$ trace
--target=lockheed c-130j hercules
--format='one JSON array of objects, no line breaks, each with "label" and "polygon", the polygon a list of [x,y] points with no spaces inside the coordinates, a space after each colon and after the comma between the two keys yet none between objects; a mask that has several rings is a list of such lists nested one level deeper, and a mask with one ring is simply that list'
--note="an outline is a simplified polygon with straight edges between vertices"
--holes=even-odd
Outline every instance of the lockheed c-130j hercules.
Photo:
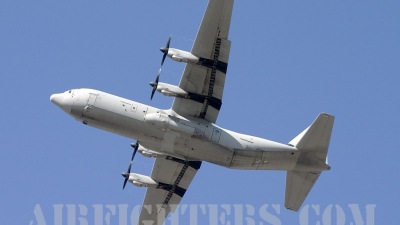
[{"label": "lockheed c-130j hercules", "polygon": [[[128,181],[136,186],[148,188],[143,203],[146,209],[142,208],[139,219],[139,225],[146,221],[151,221],[161,225],[170,211],[174,211],[168,206],[179,204],[203,161],[234,169],[251,170],[287,170],[284,207],[297,212],[322,171],[331,169],[326,160],[333,125],[334,117],[326,113],[320,113],[312,124],[286,145],[261,138],[234,132],[215,125],[222,103],[222,98],[228,64],[231,43],[228,39],[233,4],[233,0],[210,0],[207,7],[191,51],[189,52],[169,47],[171,38],[168,41],[166,47],[160,48],[163,53],[162,64],[167,56],[175,61],[187,63],[178,86],[159,82],[160,70],[155,81],[150,83],[153,88],[151,96],[157,91],[166,96],[174,97],[172,107],[166,111],[97,90],[89,89],[73,89],[60,94],[51,95],[50,100],[73,118],[87,125],[137,140],[132,146],[134,150],[128,171],[121,174],[124,179],[123,189]],[[131,173],[132,161],[137,151],[148,157],[156,157],[150,176]]]}]

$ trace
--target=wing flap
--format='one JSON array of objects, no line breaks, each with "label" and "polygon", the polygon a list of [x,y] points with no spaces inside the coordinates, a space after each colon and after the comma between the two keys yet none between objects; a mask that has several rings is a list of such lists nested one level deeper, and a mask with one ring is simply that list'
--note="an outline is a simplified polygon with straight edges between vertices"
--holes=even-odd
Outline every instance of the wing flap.
[{"label": "wing flap", "polygon": [[226,39],[221,39],[221,42],[219,56],[218,60],[227,63],[229,60],[230,51],[231,45],[231,41],[230,41]]}]

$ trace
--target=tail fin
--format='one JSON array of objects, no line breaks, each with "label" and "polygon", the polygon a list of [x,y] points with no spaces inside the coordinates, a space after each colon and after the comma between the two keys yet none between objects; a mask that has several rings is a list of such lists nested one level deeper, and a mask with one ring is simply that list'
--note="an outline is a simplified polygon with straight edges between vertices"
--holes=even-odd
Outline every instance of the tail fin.
[{"label": "tail fin", "polygon": [[333,128],[334,116],[324,113],[318,114],[318,116],[312,124],[312,125],[307,128],[301,133],[288,143],[294,146],[299,150],[303,152],[313,153],[313,156],[321,160],[326,161],[332,129]]},{"label": "tail fin", "polygon": [[289,144],[301,151],[295,169],[291,171],[287,171],[286,181],[285,202],[285,207],[296,212],[300,208],[322,171],[330,169],[330,168],[327,164],[327,156],[331,134],[335,117],[325,113],[321,113],[309,127],[292,140]]}]

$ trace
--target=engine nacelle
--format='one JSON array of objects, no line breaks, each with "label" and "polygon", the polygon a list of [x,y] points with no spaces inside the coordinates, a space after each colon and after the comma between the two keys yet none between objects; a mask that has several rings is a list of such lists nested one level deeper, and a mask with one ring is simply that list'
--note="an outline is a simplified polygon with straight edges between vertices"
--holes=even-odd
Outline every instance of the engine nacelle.
[{"label": "engine nacelle", "polygon": [[181,123],[181,119],[180,119],[176,117],[165,114],[157,113],[153,113],[151,114],[146,114],[145,119],[146,122],[159,128],[163,130],[170,129],[186,134],[191,136],[195,134],[195,128]]},{"label": "engine nacelle", "polygon": [[143,156],[151,158],[153,157],[157,157],[157,155],[163,155],[163,154],[150,150],[149,150],[146,148],[140,145],[139,146],[139,147],[137,151],[143,155]]},{"label": "engine nacelle", "polygon": [[187,92],[177,86],[165,83],[159,82],[157,86],[157,91],[164,95],[165,96],[181,97],[183,98],[187,96],[188,94]]},{"label": "engine nacelle", "polygon": [[132,184],[138,187],[147,187],[147,184],[135,181],[132,181]]},{"label": "engine nacelle", "polygon": [[172,55],[171,59],[178,62],[188,62],[188,59],[186,58],[181,57],[176,55]]},{"label": "engine nacelle", "polygon": [[199,59],[199,58],[189,52],[178,49],[173,48],[169,48],[168,55],[172,60],[179,62],[186,62],[195,64],[198,63]]},{"label": "engine nacelle", "polygon": [[153,179],[148,176],[143,175],[134,173],[131,173],[128,180],[134,185],[140,187],[158,186],[158,182],[154,181]]},{"label": "engine nacelle", "polygon": [[153,153],[148,151],[144,151],[140,152],[142,155],[149,158],[153,158],[157,157],[158,154],[157,153]]},{"label": "engine nacelle", "polygon": [[174,97],[178,96],[176,92],[172,92],[168,90],[162,90],[159,92],[165,96],[167,96],[172,97],[170,96]]}]

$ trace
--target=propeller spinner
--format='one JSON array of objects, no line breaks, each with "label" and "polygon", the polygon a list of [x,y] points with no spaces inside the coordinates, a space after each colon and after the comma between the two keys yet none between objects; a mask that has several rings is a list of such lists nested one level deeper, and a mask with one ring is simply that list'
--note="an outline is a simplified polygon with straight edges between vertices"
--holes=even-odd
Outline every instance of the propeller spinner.
[{"label": "propeller spinner", "polygon": [[134,157],[137,151],[139,146],[139,142],[137,141],[134,145],[132,142],[131,146],[134,148],[134,152],[133,152],[129,167],[128,168],[127,172],[123,172],[121,175],[125,178],[123,186],[123,191],[129,178],[132,164]]}]

